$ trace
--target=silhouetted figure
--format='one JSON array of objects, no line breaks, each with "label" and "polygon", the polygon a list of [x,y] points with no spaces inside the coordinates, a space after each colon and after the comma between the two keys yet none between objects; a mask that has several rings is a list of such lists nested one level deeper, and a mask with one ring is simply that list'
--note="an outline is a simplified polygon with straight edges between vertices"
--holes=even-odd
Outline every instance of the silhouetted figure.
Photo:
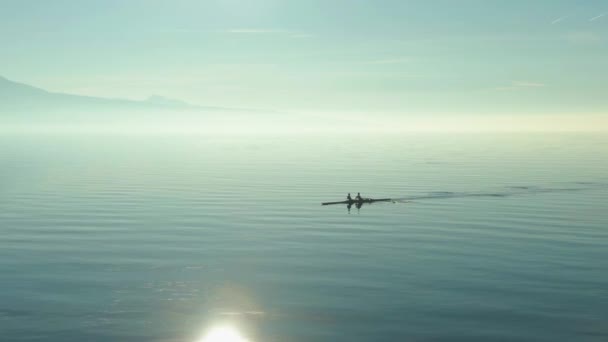
[{"label": "silhouetted figure", "polygon": [[348,193],[347,198],[348,201],[352,201],[352,198],[350,193]]},{"label": "silhouetted figure", "polygon": [[363,199],[360,194],[359,191],[355,199],[355,200],[359,202],[363,200]]}]

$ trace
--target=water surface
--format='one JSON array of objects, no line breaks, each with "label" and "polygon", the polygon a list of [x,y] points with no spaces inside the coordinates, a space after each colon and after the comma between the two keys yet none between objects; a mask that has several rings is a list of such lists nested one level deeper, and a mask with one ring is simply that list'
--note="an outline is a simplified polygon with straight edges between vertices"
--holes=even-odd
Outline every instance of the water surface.
[{"label": "water surface", "polygon": [[[431,135],[219,137],[203,136],[30,136],[6,135],[0,138],[0,331],[6,341],[196,341],[217,324],[230,324],[250,341],[607,341],[608,333],[608,139],[598,135],[564,134]],[[370,197],[392,197],[395,202],[364,205],[361,209],[319,205],[359,191]]]}]

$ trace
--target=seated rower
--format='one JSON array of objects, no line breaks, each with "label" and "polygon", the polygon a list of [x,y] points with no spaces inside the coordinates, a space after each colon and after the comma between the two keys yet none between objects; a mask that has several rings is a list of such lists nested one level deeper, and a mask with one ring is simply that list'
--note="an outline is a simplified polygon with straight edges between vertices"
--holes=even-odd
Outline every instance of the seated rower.
[{"label": "seated rower", "polygon": [[360,194],[361,193],[358,193],[355,199],[357,201],[362,201],[363,199]]},{"label": "seated rower", "polygon": [[348,193],[347,198],[348,201],[352,201],[352,198],[350,193]]}]

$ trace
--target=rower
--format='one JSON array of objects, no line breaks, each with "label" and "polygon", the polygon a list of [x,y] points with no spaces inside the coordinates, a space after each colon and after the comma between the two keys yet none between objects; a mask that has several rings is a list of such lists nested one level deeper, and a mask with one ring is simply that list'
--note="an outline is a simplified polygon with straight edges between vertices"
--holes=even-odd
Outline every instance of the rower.
[{"label": "rower", "polygon": [[359,191],[355,199],[357,201],[362,201],[363,199],[360,194]]},{"label": "rower", "polygon": [[352,198],[350,193],[348,193],[347,198],[348,201],[352,201]]}]

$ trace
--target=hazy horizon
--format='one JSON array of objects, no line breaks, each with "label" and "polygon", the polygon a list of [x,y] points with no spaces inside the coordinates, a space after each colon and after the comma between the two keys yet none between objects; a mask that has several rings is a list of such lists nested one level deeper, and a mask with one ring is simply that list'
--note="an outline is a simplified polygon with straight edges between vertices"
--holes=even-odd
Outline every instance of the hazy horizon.
[{"label": "hazy horizon", "polygon": [[266,111],[248,108],[214,107],[197,106],[180,100],[153,95],[143,100],[134,100],[76,95],[51,91],[5,79],[0,91],[0,96],[4,94],[0,109],[3,115],[0,124],[0,133],[129,133],[140,134],[169,133],[242,134],[349,133],[482,132],[601,132],[608,129],[608,117],[600,114],[571,116],[537,115],[448,115],[444,114],[395,116],[386,113],[332,112]]}]

